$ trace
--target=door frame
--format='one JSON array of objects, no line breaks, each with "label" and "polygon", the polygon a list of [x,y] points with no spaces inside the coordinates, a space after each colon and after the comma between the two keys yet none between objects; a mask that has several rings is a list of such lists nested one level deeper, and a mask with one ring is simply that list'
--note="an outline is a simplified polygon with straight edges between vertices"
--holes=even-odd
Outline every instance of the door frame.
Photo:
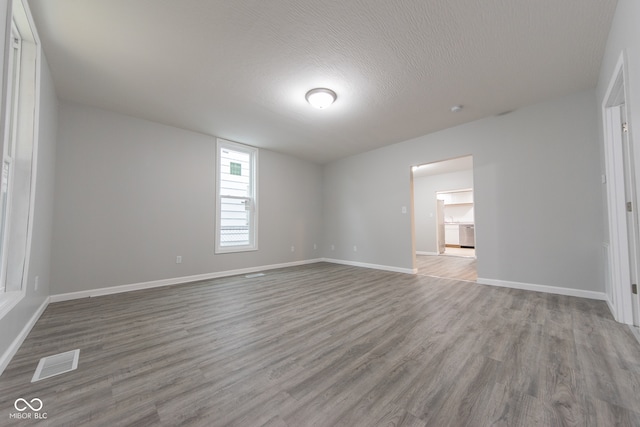
[{"label": "door frame", "polygon": [[436,228],[437,226],[436,235],[436,254],[440,255],[444,254],[446,250],[445,233],[444,201],[437,198],[437,192],[436,194]]},{"label": "door frame", "polygon": [[[607,302],[616,321],[633,325],[633,295],[631,291],[631,265],[629,257],[629,246],[625,191],[624,158],[622,143],[622,133],[620,127],[620,108],[625,108],[629,120],[627,87],[628,75],[625,65],[625,56],[623,51],[619,58],[611,78],[601,106],[602,110],[604,139],[605,174],[603,178],[606,187],[609,239],[606,262],[609,268],[605,269],[608,273],[606,288]],[[629,125],[629,142],[633,141],[631,133],[631,125]],[[635,163],[631,158],[631,164]]]},{"label": "door frame", "polygon": [[[416,247],[416,228],[415,219],[416,215],[415,198],[414,174],[417,168],[424,165],[428,165],[451,161],[463,158],[470,157],[472,161],[472,165],[471,170],[473,178],[473,184],[470,188],[470,190],[474,191],[474,213],[477,211],[475,195],[476,188],[475,171],[474,155],[470,153],[463,155],[435,160],[428,160],[414,164],[409,167],[410,186],[411,218],[411,244],[412,262],[413,270],[417,272]],[[477,233],[475,233],[475,248],[476,269],[480,261],[478,255],[478,244]],[[438,248],[437,235],[436,238],[436,250],[433,252],[421,252],[420,255],[440,255],[438,252]],[[477,218],[473,221],[477,224]]]}]

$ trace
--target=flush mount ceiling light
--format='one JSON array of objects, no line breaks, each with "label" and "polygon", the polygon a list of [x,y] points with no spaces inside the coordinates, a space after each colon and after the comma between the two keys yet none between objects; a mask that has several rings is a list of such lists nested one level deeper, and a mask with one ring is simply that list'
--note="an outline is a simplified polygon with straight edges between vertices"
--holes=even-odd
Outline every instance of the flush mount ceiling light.
[{"label": "flush mount ceiling light", "polygon": [[307,92],[305,97],[308,102],[313,106],[317,108],[322,109],[327,107],[331,105],[336,100],[337,96],[335,92],[329,89],[325,88],[316,88]]}]

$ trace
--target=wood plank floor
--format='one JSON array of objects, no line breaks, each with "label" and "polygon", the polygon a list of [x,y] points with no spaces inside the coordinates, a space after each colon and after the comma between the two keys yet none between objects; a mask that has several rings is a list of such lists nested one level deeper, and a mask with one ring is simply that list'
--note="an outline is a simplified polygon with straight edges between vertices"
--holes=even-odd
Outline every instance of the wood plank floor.
[{"label": "wood plank floor", "polygon": [[[50,304],[0,379],[0,425],[32,425],[32,420],[8,420],[16,398],[41,398],[47,415],[46,425],[95,426],[137,425],[236,426],[628,426],[640,425],[640,346],[627,328],[613,321],[604,302],[479,285],[474,283],[320,263],[271,271],[261,278],[230,277],[191,284]],[[31,384],[30,380],[40,357],[81,348],[78,370]]]},{"label": "wood plank floor", "polygon": [[416,265],[419,275],[433,276],[443,278],[449,278],[470,281],[477,281],[477,258],[440,255],[416,255]]}]

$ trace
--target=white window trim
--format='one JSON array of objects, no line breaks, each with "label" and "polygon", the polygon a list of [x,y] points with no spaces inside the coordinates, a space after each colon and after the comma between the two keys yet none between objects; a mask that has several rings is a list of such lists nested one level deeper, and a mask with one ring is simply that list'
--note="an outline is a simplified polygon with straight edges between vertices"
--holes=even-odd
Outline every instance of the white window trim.
[{"label": "white window trim", "polygon": [[[9,173],[7,177],[7,198],[4,225],[0,217],[0,227],[5,227],[4,234],[0,231],[1,238],[0,243],[0,292],[14,292],[6,289],[9,241],[11,225],[12,198],[13,192],[14,158],[16,149],[16,142],[18,131],[18,116],[17,111],[19,107],[20,93],[19,93],[21,67],[21,49],[22,39],[14,18],[12,16],[9,46],[9,51],[6,55],[7,67],[6,105],[4,122],[5,126],[4,142],[2,146],[2,176],[0,180],[4,178],[4,169],[5,163],[9,163]],[[4,301],[0,301],[0,313],[4,312],[3,307],[7,307]],[[2,207],[0,203],[0,216]],[[18,92],[16,97],[16,87]]]},{"label": "white window trim", "polygon": [[[15,142],[17,131],[17,115],[13,113],[17,110],[19,97],[14,97],[14,89],[20,85],[20,45],[22,40],[14,19],[12,17],[9,46],[10,50],[7,54],[8,65],[5,70],[8,74],[6,90],[5,129],[3,149],[7,151],[2,153],[2,168],[7,160],[13,167],[13,157],[8,155],[9,151],[15,156]],[[0,242],[2,246],[0,261],[0,292],[0,319],[8,313],[15,307],[26,294],[24,287],[18,290],[6,289],[9,240],[8,236],[10,230],[13,187],[13,168],[11,166],[8,186],[5,225],[5,234]],[[19,40],[17,47],[12,39]],[[17,68],[14,68],[14,63],[17,59],[18,63]],[[9,149],[5,148],[7,144],[13,146]]]},{"label": "white window trim", "polygon": [[0,296],[0,320],[13,309],[22,299],[26,294],[25,289],[18,291],[8,291],[4,292],[2,296]]},{"label": "white window trim", "polygon": [[[28,132],[32,140],[32,157],[29,198],[25,254],[19,288],[6,290],[0,294],[0,320],[9,313],[26,295],[29,279],[28,274],[29,270],[33,229],[33,225],[35,198],[35,187],[37,176],[37,162],[39,127],[40,96],[41,60],[41,45],[28,4],[26,0],[11,0],[8,5],[8,11],[11,18],[10,22],[16,24],[20,36],[22,40],[21,59],[24,52],[24,42],[26,41],[31,44],[30,48],[33,59],[28,63],[26,71],[21,71],[20,74],[32,72],[34,84],[32,105],[27,106],[27,110],[32,112],[32,122]],[[9,112],[7,95],[9,91],[5,85],[2,101],[4,108],[3,123],[6,131]],[[6,36],[12,37],[12,28],[8,25]],[[8,134],[0,136],[6,140]],[[2,59],[4,67],[7,58]],[[9,84],[8,78],[4,82]]]},{"label": "white window trim", "polygon": [[[258,250],[258,181],[257,177],[258,171],[258,149],[254,147],[218,138],[217,137],[216,150],[216,192],[215,253],[218,254],[254,251]],[[251,184],[253,198],[249,198],[226,195],[226,198],[238,198],[248,200],[250,203],[251,214],[250,233],[250,244],[246,245],[230,246],[220,246],[221,230],[221,201],[222,195],[220,189],[221,181],[220,177],[221,165],[222,160],[220,154],[222,148],[227,148],[231,150],[244,152],[251,155]]]}]

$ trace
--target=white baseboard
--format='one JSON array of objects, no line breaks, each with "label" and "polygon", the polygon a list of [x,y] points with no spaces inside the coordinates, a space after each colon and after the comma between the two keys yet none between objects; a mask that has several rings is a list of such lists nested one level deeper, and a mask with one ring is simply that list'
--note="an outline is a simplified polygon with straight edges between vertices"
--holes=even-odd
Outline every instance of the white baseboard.
[{"label": "white baseboard", "polygon": [[25,325],[21,331],[8,348],[0,357],[0,375],[2,374],[30,332],[31,330],[47,307],[50,301],[49,297],[47,297]]},{"label": "white baseboard", "polygon": [[418,269],[412,269],[404,268],[382,265],[366,263],[358,262],[354,261],[342,260],[327,258],[323,258],[322,261],[338,264],[351,266],[368,268],[387,271],[394,272],[409,274],[416,274]]},{"label": "white baseboard", "polygon": [[590,291],[577,289],[525,283],[482,278],[478,278],[477,283],[479,284],[502,287],[517,289],[554,294],[579,297],[583,298],[607,301],[606,293],[602,292]]},{"label": "white baseboard", "polygon": [[140,290],[193,282],[231,276],[246,274],[275,269],[302,265],[320,262],[327,262],[375,269],[396,272],[411,274],[416,274],[418,269],[406,269],[388,266],[373,264],[339,260],[323,258],[314,259],[239,269],[172,278],[131,284],[99,288],[67,293],[51,295],[50,302],[52,303],[84,298],[101,296]]},{"label": "white baseboard", "polygon": [[615,320],[619,322],[619,321],[616,317],[616,316],[617,310],[616,312],[615,307],[613,304],[611,300],[605,292],[605,300],[611,313]]},{"label": "white baseboard", "polygon": [[199,281],[252,273],[280,268],[309,264],[324,261],[321,259],[307,260],[253,267],[187,276],[138,283],[99,288],[81,291],[52,295],[50,297],[50,303],[58,302],[90,297],[94,297],[133,291]]},{"label": "white baseboard", "polygon": [[439,255],[439,253],[435,252],[420,251],[416,251],[416,255]]},{"label": "white baseboard", "polygon": [[627,325],[630,330],[638,342],[639,344],[640,342],[640,332],[636,326],[632,325]]}]

